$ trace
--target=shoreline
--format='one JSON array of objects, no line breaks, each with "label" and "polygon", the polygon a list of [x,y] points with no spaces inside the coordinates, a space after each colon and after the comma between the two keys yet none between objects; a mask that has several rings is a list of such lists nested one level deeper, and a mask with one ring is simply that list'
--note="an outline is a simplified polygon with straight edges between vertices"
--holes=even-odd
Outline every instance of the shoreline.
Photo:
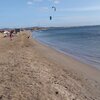
[{"label": "shoreline", "polygon": [[[70,60],[76,64],[73,66],[77,66],[74,68],[75,67],[70,67],[72,70],[74,70],[72,69],[79,71],[77,72],[81,71],[86,73],[83,74],[87,73],[88,74],[92,74],[88,76],[91,76],[93,79],[93,73],[96,73],[94,75],[94,79],[98,78],[96,79],[99,80],[100,83],[100,77],[99,79],[100,76],[100,70],[95,67],[94,67],[89,64],[87,64],[77,59],[72,56],[69,55],[71,54],[68,55],[62,52],[59,52],[61,51],[54,49],[56,48],[51,47],[48,45],[44,44],[39,41],[35,39],[33,39],[34,42],[42,48],[40,49],[45,49],[45,52],[43,51],[42,50],[40,51],[44,52],[43,54],[49,58],[49,59],[53,61],[53,60],[57,62],[55,63],[59,63],[59,58],[58,60],[59,57],[61,62],[62,61],[64,63],[66,64],[64,64],[60,63],[61,64],[65,67],[67,64],[68,63],[70,64],[71,63]],[[52,54],[55,53],[56,55],[55,57],[54,54],[52,58],[50,54],[45,55],[45,53],[46,52],[50,53],[49,52]],[[67,59],[68,61],[67,63],[66,61]],[[95,75],[99,75],[99,76],[95,76]],[[80,65],[81,67],[79,67]],[[82,71],[81,69],[82,68]]]},{"label": "shoreline", "polygon": [[51,45],[37,39],[36,40],[33,36],[33,40],[34,39],[41,44],[55,50],[55,51],[59,51],[58,52],[70,57],[78,61],[91,67],[95,69],[100,71],[99,65],[92,64],[94,63],[92,62],[86,61],[86,59],[78,56],[76,56],[70,53],[65,52],[55,47],[51,46]]}]

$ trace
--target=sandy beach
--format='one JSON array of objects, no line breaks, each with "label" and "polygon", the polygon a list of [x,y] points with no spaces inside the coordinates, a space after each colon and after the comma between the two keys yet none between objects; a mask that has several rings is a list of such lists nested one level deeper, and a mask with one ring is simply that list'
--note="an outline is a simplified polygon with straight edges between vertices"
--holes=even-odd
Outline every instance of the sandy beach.
[{"label": "sandy beach", "polygon": [[49,47],[42,44],[37,41],[32,39],[32,37],[28,38],[31,33],[27,32],[23,32],[14,36],[12,41],[8,38],[10,37],[3,38],[3,35],[0,34],[0,100],[100,100],[100,70],[98,70],[92,67],[91,66],[78,61],[75,59],[69,56],[67,56]]}]

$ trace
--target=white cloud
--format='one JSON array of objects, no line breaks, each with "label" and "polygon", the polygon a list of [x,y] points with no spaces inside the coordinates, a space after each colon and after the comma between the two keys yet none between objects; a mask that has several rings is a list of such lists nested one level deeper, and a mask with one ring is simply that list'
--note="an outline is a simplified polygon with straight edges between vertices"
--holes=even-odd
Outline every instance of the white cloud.
[{"label": "white cloud", "polygon": [[35,2],[42,2],[44,0],[31,0],[26,3],[29,5],[31,5]]},{"label": "white cloud", "polygon": [[47,0],[53,2],[55,4],[59,4],[61,0]]},{"label": "white cloud", "polygon": [[60,2],[60,0],[54,0],[55,5],[56,4],[59,4]]},{"label": "white cloud", "polygon": [[42,9],[46,10],[50,9],[47,7],[42,7]]},{"label": "white cloud", "polygon": [[44,0],[33,0],[33,2],[42,2]]},{"label": "white cloud", "polygon": [[34,3],[32,1],[28,1],[27,3],[28,5],[32,5]]},{"label": "white cloud", "polygon": [[49,10],[49,8],[47,7],[40,7],[38,10],[42,12],[48,12]]},{"label": "white cloud", "polygon": [[32,0],[32,2],[42,2],[44,0]]},{"label": "white cloud", "polygon": [[57,10],[59,11],[63,11],[61,12],[68,11],[100,11],[100,7],[99,6],[97,7],[89,7],[77,8],[64,8]]},{"label": "white cloud", "polygon": [[[29,0],[31,1],[28,0],[27,4],[29,5],[33,5],[32,4],[37,2],[40,3],[38,2],[43,2],[45,0]],[[61,0],[47,0],[54,3],[55,4],[59,4]]]}]

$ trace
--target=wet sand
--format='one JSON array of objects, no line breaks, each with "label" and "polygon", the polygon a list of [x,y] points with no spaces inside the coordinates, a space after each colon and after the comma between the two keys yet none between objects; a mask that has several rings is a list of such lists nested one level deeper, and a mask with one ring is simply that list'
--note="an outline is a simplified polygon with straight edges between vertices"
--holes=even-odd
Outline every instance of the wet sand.
[{"label": "wet sand", "polygon": [[31,34],[27,32],[22,32],[24,33],[20,33],[14,37],[12,41],[10,41],[9,37],[3,38],[1,34],[0,37],[0,100],[99,100],[100,98],[100,71],[90,66],[80,62],[55,50],[36,41],[31,38],[26,38]]}]

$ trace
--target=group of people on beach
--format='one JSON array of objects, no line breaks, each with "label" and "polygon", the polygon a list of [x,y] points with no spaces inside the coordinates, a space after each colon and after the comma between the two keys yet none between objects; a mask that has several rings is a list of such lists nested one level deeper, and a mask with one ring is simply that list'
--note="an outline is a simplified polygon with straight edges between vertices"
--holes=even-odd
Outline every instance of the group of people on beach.
[{"label": "group of people on beach", "polygon": [[5,34],[4,37],[5,37],[9,36],[10,38],[11,41],[14,33],[14,30],[10,30],[10,31],[5,30],[3,33]]}]

